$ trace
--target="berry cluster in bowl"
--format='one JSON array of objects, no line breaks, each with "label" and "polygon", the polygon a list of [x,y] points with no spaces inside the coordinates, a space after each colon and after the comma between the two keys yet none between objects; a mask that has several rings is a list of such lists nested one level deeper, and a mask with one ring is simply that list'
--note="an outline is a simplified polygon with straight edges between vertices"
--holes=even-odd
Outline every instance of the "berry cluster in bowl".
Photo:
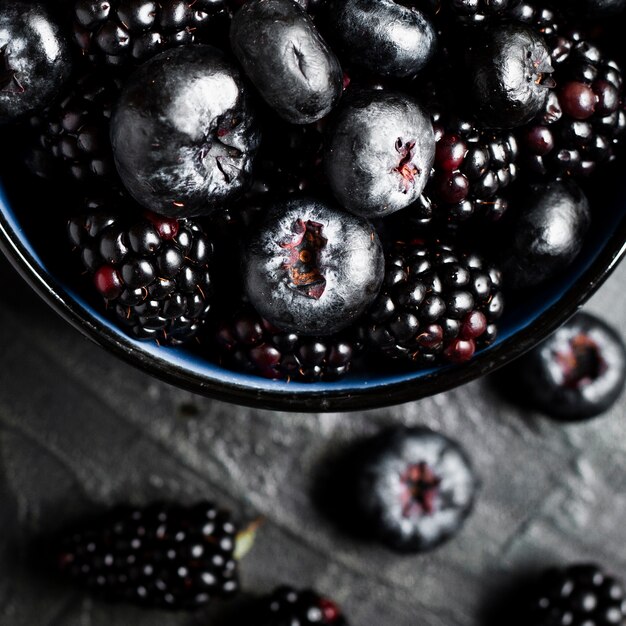
[{"label": "berry cluster in bowl", "polygon": [[19,141],[27,168],[59,209],[46,218],[51,229],[67,230],[66,246],[55,236],[54,250],[84,298],[94,303],[132,338],[188,348],[210,363],[268,378],[308,382],[333,381],[351,372],[411,370],[466,363],[497,340],[502,311],[531,297],[534,289],[559,279],[579,256],[599,208],[587,198],[618,154],[626,125],[619,45],[610,18],[623,12],[625,2],[584,0],[575,3],[449,0],[410,2],[351,0],[148,1],[64,2],[53,8],[43,3],[9,0],[0,7],[0,122],[3,135]]}]

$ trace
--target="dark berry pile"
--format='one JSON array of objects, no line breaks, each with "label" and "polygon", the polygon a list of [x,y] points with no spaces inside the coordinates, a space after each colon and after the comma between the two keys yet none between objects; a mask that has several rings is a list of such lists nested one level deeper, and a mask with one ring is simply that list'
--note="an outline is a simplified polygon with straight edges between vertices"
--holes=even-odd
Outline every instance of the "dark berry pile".
[{"label": "dark berry pile", "polygon": [[494,221],[500,219],[508,207],[508,201],[504,192],[517,177],[517,144],[514,134],[480,129],[470,122],[458,119],[450,120],[438,112],[433,117],[437,143],[433,175],[423,194],[432,215],[452,223],[463,222],[474,215]]},{"label": "dark berry pile", "polygon": [[525,164],[529,176],[587,176],[594,172],[598,166],[612,161],[616,155],[615,150],[626,130],[626,115],[622,101],[623,80],[620,68],[615,61],[606,58],[598,47],[580,37],[580,33],[575,33],[567,40],[561,40],[554,77],[557,84],[556,90],[538,121],[523,129],[519,135],[524,146]]},{"label": "dark berry pile", "polygon": [[202,503],[189,508],[178,505],[155,505],[145,508],[117,508],[89,524],[77,527],[75,531],[61,540],[58,550],[58,561],[61,572],[106,598],[171,609],[190,609],[206,604],[214,598],[232,596],[239,588],[237,566],[233,556],[236,542],[236,529],[229,514],[209,503]]},{"label": "dark berry pile", "polygon": [[453,247],[436,242],[415,241],[396,245],[387,255],[385,280],[380,295],[367,315],[361,330],[364,343],[373,351],[379,351],[388,357],[404,359],[430,366],[442,357],[451,362],[464,362],[472,357],[477,348],[489,345],[496,337],[496,322],[503,312],[500,272],[487,264],[479,256],[458,251]]},{"label": "dark berry pile", "polygon": [[118,214],[120,201],[116,198],[111,201],[96,199],[88,203],[88,212],[72,219],[69,224],[69,238],[80,251],[83,264],[92,277],[95,288],[114,312],[120,324],[136,337],[142,339],[153,339],[166,344],[176,345],[196,337],[210,310],[213,291],[210,272],[212,245],[200,227],[192,221],[169,219],[146,212],[143,217],[134,215],[128,207],[129,217]]},{"label": "dark berry pile", "polygon": [[198,43],[220,43],[224,41],[224,33],[228,28],[228,18],[225,3],[213,0],[159,0],[108,0],[104,1],[76,0],[74,7],[74,38],[81,48],[96,60],[116,65],[136,64],[168,47]]},{"label": "dark berry pile", "polygon": [[231,367],[272,379],[276,378],[308,382],[335,380],[339,379],[349,371],[355,350],[354,340],[349,337],[310,337],[278,330],[260,316],[251,306],[227,317],[218,327],[216,337],[217,347],[223,363]]},{"label": "dark berry pile", "polygon": [[[619,37],[609,18],[626,10],[625,0],[576,0],[570,4],[543,0],[444,0],[375,2],[365,10],[362,0],[75,0],[49,10],[37,1],[7,0],[0,7],[0,124],[14,129],[7,143],[18,143],[31,170],[67,187],[50,203],[59,208],[58,226],[69,221],[70,241],[88,272],[79,279],[80,263],[70,273],[87,300],[104,300],[103,311],[135,338],[179,345],[221,365],[270,378],[308,382],[333,381],[351,372],[365,376],[373,366],[419,368],[464,363],[496,341],[505,299],[562,277],[584,248],[587,232],[593,228],[587,181],[618,158],[626,124]],[[51,37],[43,46],[41,24]]]},{"label": "dark berry pile", "polygon": [[72,87],[69,94],[53,107],[32,118],[31,123],[39,145],[35,149],[43,152],[42,157],[37,160],[41,168],[37,173],[49,178],[59,176],[68,178],[83,185],[100,185],[107,184],[115,177],[115,169],[109,137],[109,127],[112,110],[120,91],[120,80],[114,75],[105,71],[92,71],[80,77]]}]

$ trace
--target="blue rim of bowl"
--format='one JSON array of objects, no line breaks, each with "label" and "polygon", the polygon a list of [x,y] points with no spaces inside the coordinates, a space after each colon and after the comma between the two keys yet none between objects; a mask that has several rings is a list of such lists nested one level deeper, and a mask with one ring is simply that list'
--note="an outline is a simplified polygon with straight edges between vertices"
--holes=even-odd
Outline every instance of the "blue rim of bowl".
[{"label": "blue rim of bowl", "polygon": [[31,287],[61,316],[90,339],[125,361],[162,380],[193,392],[220,400],[258,408],[289,411],[319,412],[373,409],[415,400],[449,390],[491,372],[526,352],[556,329],[578,310],[606,279],[626,254],[626,202],[622,204],[625,209],[611,221],[612,234],[604,244],[597,247],[568,283],[553,293],[548,306],[500,336],[494,345],[476,355],[472,361],[461,366],[448,366],[375,377],[362,376],[329,383],[300,383],[269,380],[228,370],[188,352],[136,340],[128,336],[59,279],[49,273],[36,252],[29,243],[0,186],[0,249]]}]

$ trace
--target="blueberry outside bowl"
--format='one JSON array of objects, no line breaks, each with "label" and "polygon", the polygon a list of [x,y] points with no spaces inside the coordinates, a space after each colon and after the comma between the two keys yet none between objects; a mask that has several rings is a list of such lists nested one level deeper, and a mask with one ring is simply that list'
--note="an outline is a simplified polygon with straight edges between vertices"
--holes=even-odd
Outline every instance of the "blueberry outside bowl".
[{"label": "blueberry outside bowl", "polygon": [[340,411],[372,408],[400,403],[435,394],[463,384],[492,371],[527,351],[569,318],[598,288],[626,253],[626,188],[614,171],[594,180],[591,194],[594,222],[580,257],[559,279],[532,291],[508,306],[502,321],[499,338],[492,347],[478,354],[468,364],[415,371],[355,373],[338,382],[308,384],[268,380],[227,370],[185,349],[164,347],[130,338],[114,325],[103,313],[96,300],[92,302],[83,298],[77,262],[72,258],[65,236],[65,220],[57,216],[66,214],[59,207],[51,204],[52,192],[45,186],[17,172],[6,158],[0,165],[0,248],[36,292],[64,318],[88,337],[117,356],[154,376],[197,393],[225,401],[262,408],[299,411]]}]

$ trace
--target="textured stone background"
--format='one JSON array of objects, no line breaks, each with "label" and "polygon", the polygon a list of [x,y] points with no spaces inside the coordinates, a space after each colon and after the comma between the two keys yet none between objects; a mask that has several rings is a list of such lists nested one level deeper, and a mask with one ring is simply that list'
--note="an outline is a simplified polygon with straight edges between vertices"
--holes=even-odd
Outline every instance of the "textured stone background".
[{"label": "textured stone background", "polygon": [[[177,626],[181,625],[234,626],[234,618],[209,611],[194,615],[145,611],[122,605],[109,606],[93,600],[38,571],[33,539],[95,509],[129,501],[214,499],[232,507],[240,518],[266,517],[255,548],[242,564],[243,584],[253,593],[265,592],[282,582],[311,585],[336,597],[355,626],[483,626],[485,606],[521,572],[555,562],[590,558],[605,563],[616,573],[626,576],[626,467],[626,425],[623,399],[607,417],[586,425],[562,427],[520,411],[499,399],[490,381],[481,381],[430,399],[393,408],[353,414],[291,415],[241,408],[205,399],[159,382],[122,363],[83,338],[42,304],[2,261],[0,271],[4,295],[0,313],[0,622],[1,626]],[[463,441],[484,483],[475,514],[457,539],[430,556],[401,557],[342,535],[311,503],[315,477],[331,457],[357,438],[393,423],[425,424]],[[626,334],[626,264],[601,289],[588,308],[604,314]]]}]

